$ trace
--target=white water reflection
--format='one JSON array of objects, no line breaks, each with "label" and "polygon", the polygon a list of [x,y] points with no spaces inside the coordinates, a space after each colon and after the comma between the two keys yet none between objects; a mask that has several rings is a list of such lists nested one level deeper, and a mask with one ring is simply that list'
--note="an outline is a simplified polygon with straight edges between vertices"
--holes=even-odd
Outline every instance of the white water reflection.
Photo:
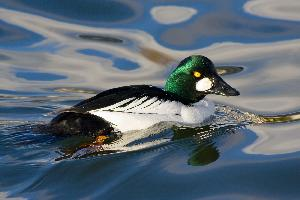
[{"label": "white water reflection", "polygon": [[197,10],[193,8],[186,7],[180,6],[158,6],[151,9],[151,14],[154,19],[159,23],[164,24],[174,24],[183,22],[188,20],[192,18],[193,15],[197,14]]},{"label": "white water reflection", "polygon": [[26,198],[18,197],[9,197],[9,195],[8,194],[4,192],[0,192],[0,199],[4,199],[15,200],[23,200]]},{"label": "white water reflection", "polygon": [[[143,31],[130,29],[100,28],[66,23],[31,14],[4,9],[0,9],[1,19],[7,23],[18,26],[40,35],[45,39],[21,51],[2,50],[1,55],[11,58],[0,64],[1,68],[0,80],[2,89],[18,91],[41,91],[56,88],[83,88],[100,90],[123,85],[138,84],[151,84],[162,86],[167,75],[166,71],[174,62],[192,54],[202,54],[209,57],[218,65],[231,65],[244,66],[245,70],[237,74],[225,76],[226,80],[241,92],[241,96],[225,98],[220,96],[209,96],[209,98],[225,104],[230,104],[244,110],[260,113],[284,113],[300,110],[300,88],[298,87],[300,78],[300,70],[299,66],[300,60],[300,39],[268,43],[247,44],[227,42],[217,43],[201,49],[180,51],[164,47],[157,42],[154,37]],[[251,153],[268,153],[291,152],[300,150],[300,143],[294,143],[290,145],[291,140],[284,134],[275,134],[272,129],[265,129],[264,133],[258,130],[259,139],[252,144]],[[66,76],[66,79],[46,81],[28,80],[15,76],[15,69],[29,70]],[[99,52],[104,52],[110,55],[116,55],[121,58],[137,63],[139,67],[132,70],[122,70],[115,67],[111,59],[103,56]],[[98,42],[77,37],[81,35],[108,36],[112,38],[117,38],[124,42],[115,43],[109,42]],[[80,49],[97,51],[100,55],[86,55],[79,52]],[[80,94],[82,99],[91,96],[90,94]],[[300,137],[295,134],[292,138],[294,142]],[[261,143],[261,137],[266,138],[267,143]],[[276,149],[269,147],[276,145]],[[296,123],[295,128],[300,126]]]},{"label": "white water reflection", "polygon": [[252,144],[248,146],[244,149],[245,152],[251,154],[257,154],[272,155],[277,154],[290,153],[295,152],[300,150],[299,143],[300,145],[299,128],[299,124],[294,123],[294,124],[283,125],[283,124],[272,126],[268,126],[248,127],[253,131],[259,136],[257,140]]},{"label": "white water reflection", "polygon": [[279,0],[252,0],[247,2],[244,6],[244,10],[249,13],[255,15],[268,18],[279,19],[295,21],[300,21],[300,1],[298,0],[283,0],[285,1]]}]

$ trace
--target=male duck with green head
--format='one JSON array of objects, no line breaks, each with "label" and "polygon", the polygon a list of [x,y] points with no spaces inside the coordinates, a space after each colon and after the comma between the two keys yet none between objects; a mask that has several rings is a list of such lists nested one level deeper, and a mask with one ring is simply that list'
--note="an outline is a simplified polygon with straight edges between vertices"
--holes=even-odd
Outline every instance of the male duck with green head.
[{"label": "male duck with green head", "polygon": [[214,94],[228,96],[235,96],[240,95],[238,91],[230,86],[218,75],[212,62],[206,57],[199,55],[186,57],[169,76],[163,89],[148,85],[138,85],[126,86],[112,89],[102,92],[91,98],[83,101],[55,117],[50,124],[56,130],[58,134],[88,134],[93,135],[108,131],[115,130],[125,132],[135,130],[145,129],[157,123],[165,121],[178,122],[184,124],[199,124],[212,115],[215,111],[214,104],[204,98],[208,94]]}]

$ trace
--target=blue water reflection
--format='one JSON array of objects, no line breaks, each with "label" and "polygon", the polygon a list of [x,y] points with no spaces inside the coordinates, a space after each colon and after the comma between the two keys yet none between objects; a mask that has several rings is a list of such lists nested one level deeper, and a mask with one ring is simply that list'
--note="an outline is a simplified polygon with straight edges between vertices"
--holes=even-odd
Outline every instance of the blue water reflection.
[{"label": "blue water reflection", "polygon": [[25,79],[31,81],[52,81],[59,80],[67,78],[64,76],[48,73],[33,72],[27,71],[17,71],[16,73],[16,77]]},{"label": "blue water reflection", "polygon": [[40,41],[44,39],[43,38],[42,36],[33,32],[27,30],[23,28],[6,23],[4,21],[0,20],[0,44],[1,48],[8,49],[20,50],[25,47],[32,44]]},{"label": "blue water reflection", "polygon": [[106,58],[110,58],[113,56],[107,53],[91,49],[81,49],[77,51],[79,52],[79,53],[91,56],[94,56]]},{"label": "blue water reflection", "polygon": [[3,2],[3,5],[7,7],[48,17],[50,17],[59,20],[84,24],[85,23],[112,23],[125,21],[133,17],[135,13],[133,9],[127,4],[119,1],[103,0],[100,2],[96,0],[74,0],[70,1],[48,0],[13,0],[11,1]]},{"label": "blue water reflection", "polygon": [[98,50],[88,49],[80,49],[82,50],[78,50],[78,52],[83,54],[91,56],[95,56],[109,59],[113,61],[114,63],[114,67],[115,67],[122,70],[131,70],[139,68],[139,66],[137,63],[130,61],[126,59],[114,57],[113,55],[110,55],[104,52],[96,51]]},{"label": "blue water reflection", "polygon": [[[12,9],[19,10],[51,18],[56,20],[85,25],[107,27],[133,28],[146,31],[152,35],[162,44],[170,48],[179,49],[193,49],[210,45],[216,42],[227,41],[248,43],[263,42],[270,42],[298,38],[300,31],[299,23],[292,21],[287,21],[273,20],[259,17],[243,12],[242,7],[247,1],[243,0],[217,1],[199,1],[196,3],[187,1],[183,4],[179,2],[175,1],[167,3],[161,2],[156,3],[140,1],[125,2],[119,1],[102,1],[100,2],[92,0],[86,1],[76,0],[71,3],[68,1],[41,1],[13,0],[4,2],[1,5]],[[162,26],[155,21],[150,14],[150,10],[157,5],[158,6],[171,5],[178,6],[186,6],[197,10],[197,14],[190,20],[183,23],[174,24],[166,26]],[[140,15],[141,11],[143,11],[143,15]]]}]

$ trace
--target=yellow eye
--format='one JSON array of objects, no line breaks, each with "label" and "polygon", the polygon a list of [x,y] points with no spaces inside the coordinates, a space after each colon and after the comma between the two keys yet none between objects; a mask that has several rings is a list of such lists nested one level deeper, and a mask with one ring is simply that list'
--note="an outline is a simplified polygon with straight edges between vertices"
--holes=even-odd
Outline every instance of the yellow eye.
[{"label": "yellow eye", "polygon": [[201,75],[201,73],[197,71],[194,71],[193,73],[194,77],[199,78]]}]

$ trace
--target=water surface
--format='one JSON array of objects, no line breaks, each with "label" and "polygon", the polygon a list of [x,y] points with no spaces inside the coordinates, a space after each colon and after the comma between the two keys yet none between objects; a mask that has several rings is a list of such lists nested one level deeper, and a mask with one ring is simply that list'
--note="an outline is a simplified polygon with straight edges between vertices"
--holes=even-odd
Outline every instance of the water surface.
[{"label": "water surface", "polygon": [[[75,199],[79,198],[106,199],[298,199],[300,195],[298,184],[300,176],[299,165],[300,136],[299,132],[300,90],[298,86],[300,78],[300,25],[299,2],[295,0],[256,0],[248,1],[244,0],[154,1],[138,1],[116,0],[112,1],[80,0],[73,1],[41,0],[0,0],[0,121],[0,198],[33,199]],[[149,130],[125,136],[109,151],[103,152],[88,148],[78,149],[79,144],[88,142],[87,137],[59,138],[43,133],[38,127],[49,122],[57,110],[67,108],[106,89],[119,86],[137,84],[150,84],[162,87],[166,78],[177,62],[192,54],[202,54],[214,61],[224,79],[242,93],[237,97],[208,96],[216,103],[218,111],[211,122],[194,127],[179,127],[163,124]]]}]

